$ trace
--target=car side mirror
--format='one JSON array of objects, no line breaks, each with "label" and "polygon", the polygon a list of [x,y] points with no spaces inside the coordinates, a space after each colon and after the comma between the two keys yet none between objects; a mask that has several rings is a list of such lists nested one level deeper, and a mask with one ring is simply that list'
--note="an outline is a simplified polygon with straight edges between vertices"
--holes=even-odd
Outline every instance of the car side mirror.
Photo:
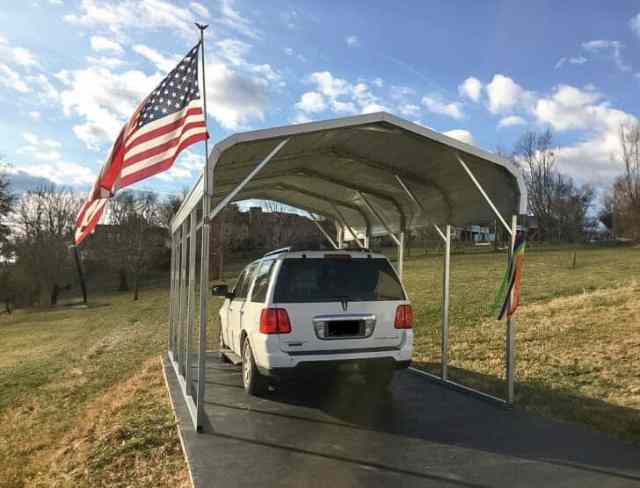
[{"label": "car side mirror", "polygon": [[224,285],[217,285],[212,287],[211,290],[213,296],[217,296],[222,297],[229,298],[230,293],[226,284],[222,284]]}]

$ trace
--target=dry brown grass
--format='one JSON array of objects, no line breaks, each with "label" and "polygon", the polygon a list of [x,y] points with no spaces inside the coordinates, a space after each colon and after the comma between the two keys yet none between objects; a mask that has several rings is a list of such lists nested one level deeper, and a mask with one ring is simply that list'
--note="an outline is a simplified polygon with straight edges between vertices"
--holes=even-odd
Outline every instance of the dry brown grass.
[{"label": "dry brown grass", "polygon": [[[189,483],[176,430],[162,379],[160,359],[152,358],[147,360],[136,374],[125,381],[115,385],[85,407],[77,420],[75,427],[58,442],[40,451],[33,461],[38,470],[36,475],[26,486],[66,486],[69,482],[74,486],[168,486],[187,487]],[[148,436],[149,429],[154,435]]]},{"label": "dry brown grass", "polygon": [[0,372],[0,487],[85,486],[189,486],[188,474],[178,439],[174,416],[166,394],[159,357],[165,346],[166,316],[166,290],[148,291],[141,302],[132,303],[129,296],[105,296],[87,310],[67,310],[22,312],[0,319],[0,332],[4,340],[0,344],[0,357],[5,357]]}]

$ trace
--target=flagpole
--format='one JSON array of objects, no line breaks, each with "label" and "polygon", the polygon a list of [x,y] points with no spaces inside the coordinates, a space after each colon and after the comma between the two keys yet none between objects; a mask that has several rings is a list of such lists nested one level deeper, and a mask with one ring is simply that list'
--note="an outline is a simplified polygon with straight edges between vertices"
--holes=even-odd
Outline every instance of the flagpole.
[{"label": "flagpole", "polygon": [[[196,25],[200,31],[201,56],[202,70],[201,68],[202,78],[203,109],[204,114],[205,126],[208,132],[207,98],[206,95],[205,60],[204,37],[204,32],[209,25],[196,23]],[[205,171],[207,167],[208,152],[208,137],[204,139],[205,149]],[[208,186],[205,186],[205,195],[208,191]],[[206,177],[205,182],[206,184]]]},{"label": "flagpole", "polygon": [[208,25],[195,23],[200,32],[202,73],[202,89],[204,118],[207,131],[207,136],[204,141],[205,145],[205,157],[203,174],[204,182],[204,189],[202,199],[202,220],[201,243],[200,296],[199,338],[198,361],[198,374],[195,427],[197,431],[201,431],[203,424],[206,370],[205,372],[205,356],[207,348],[207,305],[209,281],[210,237],[210,224],[209,220],[210,208],[210,176],[208,166],[208,122],[206,92],[204,33]]}]

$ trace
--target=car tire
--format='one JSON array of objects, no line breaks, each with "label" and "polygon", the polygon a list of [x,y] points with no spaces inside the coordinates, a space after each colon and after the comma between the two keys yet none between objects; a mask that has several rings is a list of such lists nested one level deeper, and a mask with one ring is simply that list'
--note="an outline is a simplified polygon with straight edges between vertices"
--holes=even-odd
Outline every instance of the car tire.
[{"label": "car tire", "polygon": [[268,385],[265,378],[260,373],[257,368],[253,355],[249,340],[245,338],[242,345],[242,369],[241,373],[244,390],[249,394],[255,396],[264,394],[267,390]]}]

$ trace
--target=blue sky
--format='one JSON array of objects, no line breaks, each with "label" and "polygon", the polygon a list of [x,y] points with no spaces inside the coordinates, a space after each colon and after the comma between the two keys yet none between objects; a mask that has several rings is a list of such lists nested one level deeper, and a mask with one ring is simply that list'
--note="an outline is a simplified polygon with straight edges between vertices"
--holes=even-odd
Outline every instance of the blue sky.
[{"label": "blue sky", "polygon": [[[0,152],[17,178],[45,178],[83,190],[92,183],[120,127],[139,100],[147,94],[197,40],[196,20],[212,24],[207,32],[207,83],[211,134],[214,142],[237,131],[384,110],[492,151],[499,147],[508,150],[525,130],[553,129],[560,169],[580,181],[604,186],[622,170],[615,160],[619,125],[635,122],[640,114],[640,1],[508,2],[437,1],[389,2],[361,1],[292,2],[245,0],[178,1],[160,0],[25,0],[21,2],[3,0],[0,19]],[[202,144],[185,151],[171,171],[140,183],[136,187],[170,193],[191,185],[202,167]]]}]

